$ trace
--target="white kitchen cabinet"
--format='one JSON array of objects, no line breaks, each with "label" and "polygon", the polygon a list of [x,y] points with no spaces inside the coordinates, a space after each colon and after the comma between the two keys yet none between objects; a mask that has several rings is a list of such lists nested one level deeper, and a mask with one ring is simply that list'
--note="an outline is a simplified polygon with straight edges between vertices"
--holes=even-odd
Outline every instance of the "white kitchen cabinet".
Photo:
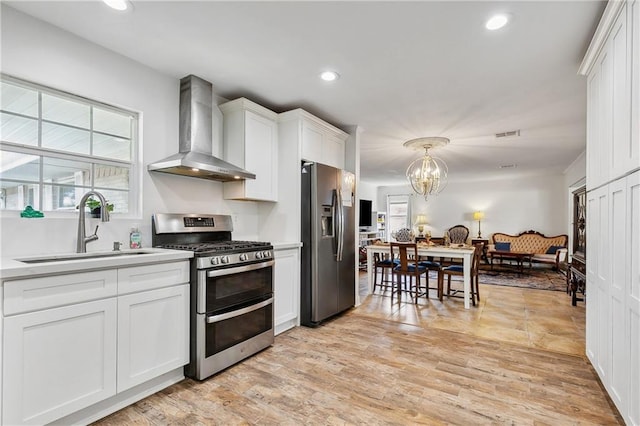
[{"label": "white kitchen cabinet", "polygon": [[275,334],[278,334],[297,325],[299,316],[300,284],[300,250],[298,246],[293,248],[274,249],[275,267],[274,299],[275,297],[274,310]]},{"label": "white kitchen cabinet", "polygon": [[48,423],[116,394],[116,297],[106,299],[11,316],[4,319],[3,400],[3,424],[7,425]]},{"label": "white kitchen cabinet", "polygon": [[638,100],[639,85],[638,44],[638,1],[628,1],[611,8],[608,21],[607,36],[597,49],[594,45],[592,51],[597,51],[593,59],[586,58],[580,71],[588,75],[587,91],[588,113],[587,154],[587,190],[595,188],[640,167],[640,156],[639,127],[637,118],[639,109]]},{"label": "white kitchen cabinet", "polygon": [[189,284],[125,295],[118,298],[118,318],[117,391],[121,392],[188,363],[189,359]]},{"label": "white kitchen cabinet", "polygon": [[11,280],[3,281],[2,326],[2,424],[40,424],[58,421],[65,423],[84,423],[101,417],[183,378],[182,366],[188,363],[189,347],[189,260],[175,261]]},{"label": "white kitchen cabinet", "polygon": [[240,98],[220,105],[224,118],[224,155],[226,161],[243,168],[255,174],[257,178],[223,183],[224,199],[274,201],[278,201],[278,141],[277,114],[245,98]]},{"label": "white kitchen cabinet", "polygon": [[297,109],[280,114],[279,119],[281,126],[299,126],[298,134],[300,155],[301,159],[312,161],[332,166],[343,170],[345,166],[345,142],[348,136],[346,133],[301,109]]}]

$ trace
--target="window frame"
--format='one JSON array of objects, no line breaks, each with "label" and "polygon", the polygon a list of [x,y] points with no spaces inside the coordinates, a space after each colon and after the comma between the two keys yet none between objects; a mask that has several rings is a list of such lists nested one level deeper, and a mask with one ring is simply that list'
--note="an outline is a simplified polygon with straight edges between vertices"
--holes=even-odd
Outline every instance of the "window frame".
[{"label": "window frame", "polygon": [[[398,231],[398,229],[392,229],[391,224],[394,218],[404,217],[404,227],[411,229],[410,222],[410,207],[411,199],[410,195],[387,195],[387,225],[386,227],[390,237],[392,233]],[[403,215],[391,215],[391,204],[406,204],[406,213]]]},{"label": "window frame", "polygon": [[[140,133],[142,114],[131,109],[116,106],[40,84],[35,83],[0,72],[0,81],[35,91],[38,98],[37,117],[4,110],[0,110],[3,114],[35,120],[38,128],[37,145],[30,145],[11,142],[0,141],[0,151],[11,152],[39,157],[37,180],[4,179],[4,181],[36,186],[39,209],[46,213],[44,217],[76,217],[77,209],[44,210],[47,186],[64,186],[45,182],[44,175],[45,159],[48,158],[88,163],[91,170],[88,184],[80,185],[74,184],[72,187],[85,193],[91,190],[104,191],[127,192],[128,211],[116,214],[122,218],[139,218],[141,213],[141,137]],[[123,136],[94,129],[94,108],[131,117],[129,160],[124,160],[94,155],[94,135],[123,138]],[[43,94],[54,96],[89,107],[89,128],[84,128],[43,118],[42,105]],[[80,129],[89,133],[89,154],[43,147],[43,123],[50,123],[62,127]],[[116,167],[128,169],[128,189],[96,185],[96,166]],[[0,217],[19,215],[21,210],[11,209],[0,209]]]}]

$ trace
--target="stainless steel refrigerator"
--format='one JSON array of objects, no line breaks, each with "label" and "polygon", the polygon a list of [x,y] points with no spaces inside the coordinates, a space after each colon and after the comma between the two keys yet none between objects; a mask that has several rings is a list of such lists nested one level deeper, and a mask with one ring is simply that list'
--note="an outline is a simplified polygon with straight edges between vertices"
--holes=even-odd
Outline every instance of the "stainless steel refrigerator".
[{"label": "stainless steel refrigerator", "polygon": [[317,326],[323,321],[355,305],[355,216],[351,198],[345,202],[341,195],[340,186],[342,179],[342,171],[322,164],[303,162],[301,168],[302,194],[301,217],[302,250],[301,263],[301,324],[308,326]]}]

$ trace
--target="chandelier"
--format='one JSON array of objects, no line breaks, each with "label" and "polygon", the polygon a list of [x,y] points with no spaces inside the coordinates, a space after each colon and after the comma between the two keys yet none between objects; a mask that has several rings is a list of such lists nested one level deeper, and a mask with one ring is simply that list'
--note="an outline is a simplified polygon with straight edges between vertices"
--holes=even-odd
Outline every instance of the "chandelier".
[{"label": "chandelier", "polygon": [[423,157],[412,162],[407,169],[406,175],[414,191],[427,199],[429,195],[438,195],[446,186],[448,178],[448,168],[445,162],[439,158],[433,156],[428,152],[431,148],[443,146],[449,143],[449,139],[442,137],[424,137],[405,142],[403,146],[412,149],[424,149],[425,153]]}]

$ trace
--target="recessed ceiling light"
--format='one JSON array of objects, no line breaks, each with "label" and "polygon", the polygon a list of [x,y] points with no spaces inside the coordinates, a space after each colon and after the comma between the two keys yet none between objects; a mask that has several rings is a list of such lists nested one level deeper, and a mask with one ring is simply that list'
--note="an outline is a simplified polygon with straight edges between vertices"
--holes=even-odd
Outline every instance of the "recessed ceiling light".
[{"label": "recessed ceiling light", "polygon": [[337,72],[333,71],[325,71],[320,74],[320,78],[325,81],[334,81],[338,79],[339,78],[339,74]]},{"label": "recessed ceiling light", "polygon": [[497,14],[493,16],[486,22],[485,27],[489,30],[495,30],[499,29],[503,27],[508,23],[509,19],[508,15],[504,14]]},{"label": "recessed ceiling light", "polygon": [[113,9],[120,11],[124,11],[128,9],[129,7],[129,2],[126,0],[103,0],[104,3]]}]

